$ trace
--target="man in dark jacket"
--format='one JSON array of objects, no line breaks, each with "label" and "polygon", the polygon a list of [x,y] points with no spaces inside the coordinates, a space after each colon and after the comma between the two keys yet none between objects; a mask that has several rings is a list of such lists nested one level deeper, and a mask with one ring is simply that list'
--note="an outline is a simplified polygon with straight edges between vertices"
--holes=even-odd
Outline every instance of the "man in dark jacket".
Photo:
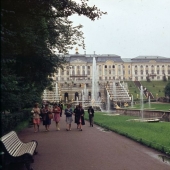
[{"label": "man in dark jacket", "polygon": [[91,105],[88,110],[89,118],[90,126],[93,127],[93,122],[94,114],[94,110]]}]

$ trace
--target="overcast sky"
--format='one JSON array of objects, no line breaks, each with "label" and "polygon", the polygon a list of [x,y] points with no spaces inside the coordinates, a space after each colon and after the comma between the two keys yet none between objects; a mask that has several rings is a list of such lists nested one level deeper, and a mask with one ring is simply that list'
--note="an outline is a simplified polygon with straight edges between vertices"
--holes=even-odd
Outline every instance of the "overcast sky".
[{"label": "overcast sky", "polygon": [[[166,57],[170,58],[170,0],[89,0],[89,5],[96,5],[100,9],[108,13],[109,14],[104,15],[98,20],[92,21],[86,17],[82,16],[77,16],[75,15],[70,18],[74,23],[74,25],[82,24],[83,26],[84,38],[85,36],[86,51],[80,47],[78,47],[79,54],[84,54],[84,50],[88,54],[94,54],[94,50],[96,54],[113,54],[121,56],[123,58],[132,58],[143,55],[154,55]],[[75,54],[75,49],[69,51],[70,54]]]}]

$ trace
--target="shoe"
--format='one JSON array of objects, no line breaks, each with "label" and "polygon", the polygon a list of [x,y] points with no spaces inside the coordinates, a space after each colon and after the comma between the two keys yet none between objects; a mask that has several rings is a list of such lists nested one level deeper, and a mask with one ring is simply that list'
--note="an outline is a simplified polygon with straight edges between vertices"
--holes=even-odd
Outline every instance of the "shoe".
[{"label": "shoe", "polygon": [[66,131],[69,131],[67,128]]},{"label": "shoe", "polygon": [[93,128],[93,125],[92,126]]},{"label": "shoe", "polygon": [[35,134],[37,131],[34,131]]},{"label": "shoe", "polygon": [[61,128],[56,129],[59,131],[60,129]]},{"label": "shoe", "polygon": [[69,129],[70,131],[72,130],[70,129]]},{"label": "shoe", "polygon": [[82,129],[79,130],[82,131]]}]

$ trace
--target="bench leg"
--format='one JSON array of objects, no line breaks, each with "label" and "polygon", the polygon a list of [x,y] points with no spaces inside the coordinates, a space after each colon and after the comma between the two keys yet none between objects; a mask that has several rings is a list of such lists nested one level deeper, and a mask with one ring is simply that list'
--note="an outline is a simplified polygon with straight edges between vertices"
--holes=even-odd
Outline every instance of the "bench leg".
[{"label": "bench leg", "polygon": [[32,170],[34,169],[30,167],[30,163],[25,163],[26,169],[28,170]]}]

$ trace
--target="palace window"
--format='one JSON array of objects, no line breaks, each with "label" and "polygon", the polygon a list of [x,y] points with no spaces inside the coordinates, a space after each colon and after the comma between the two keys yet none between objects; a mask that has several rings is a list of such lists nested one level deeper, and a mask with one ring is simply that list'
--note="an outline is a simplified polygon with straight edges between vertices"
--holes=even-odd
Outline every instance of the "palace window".
[{"label": "palace window", "polygon": [[159,70],[157,70],[157,74],[159,74]]},{"label": "palace window", "polygon": [[107,68],[107,65],[105,65],[105,68]]},{"label": "palace window", "polygon": [[115,68],[115,65],[112,65],[112,68]]},{"label": "palace window", "polygon": [[130,65],[128,65],[128,68],[130,68]]},{"label": "palace window", "polygon": [[90,69],[90,66],[88,66],[88,69]]}]

